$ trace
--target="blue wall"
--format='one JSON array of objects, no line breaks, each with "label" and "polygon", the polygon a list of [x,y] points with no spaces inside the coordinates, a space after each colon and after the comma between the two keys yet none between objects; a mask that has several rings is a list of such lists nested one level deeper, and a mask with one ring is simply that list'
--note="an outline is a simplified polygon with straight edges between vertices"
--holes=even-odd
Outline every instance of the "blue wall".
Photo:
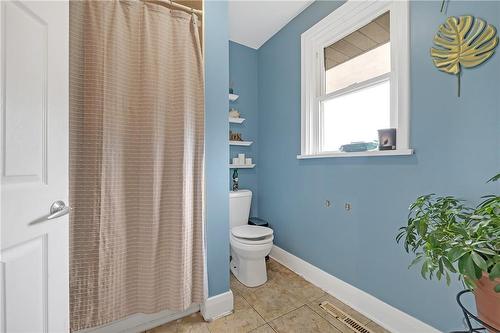
[{"label": "blue wall", "polygon": [[206,1],[204,7],[205,53],[205,137],[206,217],[207,260],[209,296],[214,296],[229,290],[229,241],[228,232],[229,228],[228,171],[229,150],[228,145],[228,123],[227,119],[229,63],[228,56],[228,18],[227,1]]},{"label": "blue wall", "polygon": [[[243,153],[247,156],[252,158],[257,165],[254,169],[239,169],[239,185],[241,189],[250,189],[253,193],[251,209],[251,216],[258,216],[257,184],[258,158],[258,142],[257,138],[258,132],[257,128],[258,124],[258,83],[257,50],[242,45],[234,42],[229,42],[229,73],[230,81],[234,89],[234,93],[240,96],[235,102],[230,103],[230,106],[238,109],[242,117],[246,119],[242,124],[230,124],[231,130],[241,133],[244,140],[255,142],[249,147],[231,146],[230,153],[230,158],[236,157],[239,153]],[[230,177],[233,175],[231,171]]]},{"label": "blue wall", "polygon": [[[406,223],[407,207],[418,195],[426,193],[453,194],[466,199],[475,200],[485,193],[500,189],[483,183],[500,170],[500,129],[499,104],[500,57],[498,53],[484,65],[474,69],[466,69],[462,78],[462,98],[456,98],[456,78],[438,71],[431,62],[429,51],[435,31],[447,16],[439,12],[440,1],[429,2],[417,1],[411,3],[411,143],[416,152],[415,156],[297,160],[296,155],[300,153],[300,34],[339,6],[341,2],[321,1],[314,3],[262,46],[258,51],[258,86],[259,105],[258,132],[259,146],[258,200],[260,216],[269,219],[275,231],[277,245],[335,276],[440,329],[446,330],[461,327],[461,318],[454,297],[461,286],[457,283],[448,288],[444,283],[422,280],[417,269],[406,269],[411,259],[394,240],[398,228]],[[476,2],[448,1],[448,15],[475,14],[500,29],[500,2]],[[332,208],[324,208],[323,203],[327,198],[333,202]],[[353,204],[350,212],[343,209],[345,202]]]}]

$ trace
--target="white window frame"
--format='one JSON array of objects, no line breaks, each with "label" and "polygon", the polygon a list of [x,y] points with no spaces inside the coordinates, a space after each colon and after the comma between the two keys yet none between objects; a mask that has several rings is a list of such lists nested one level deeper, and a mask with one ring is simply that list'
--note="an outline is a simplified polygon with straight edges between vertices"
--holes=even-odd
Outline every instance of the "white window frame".
[{"label": "white window frame", "polygon": [[[340,157],[359,156],[409,155],[414,152],[410,147],[410,94],[409,23],[409,4],[408,0],[382,1],[376,0],[358,1],[350,0],[301,35],[301,154],[296,158]],[[368,81],[374,80],[380,82],[381,76],[325,95],[324,49],[325,48],[366,25],[389,10],[390,12],[391,72],[385,75],[390,78],[391,86],[391,112],[390,116],[391,126],[397,128],[396,150],[383,151],[349,152],[320,152],[322,142],[320,105],[322,101],[373,83]]]}]

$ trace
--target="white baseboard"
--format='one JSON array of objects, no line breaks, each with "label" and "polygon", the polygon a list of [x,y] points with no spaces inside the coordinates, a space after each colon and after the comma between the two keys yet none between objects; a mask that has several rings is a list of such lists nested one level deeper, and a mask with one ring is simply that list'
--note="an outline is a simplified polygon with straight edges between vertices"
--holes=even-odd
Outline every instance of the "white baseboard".
[{"label": "white baseboard", "polygon": [[411,332],[428,333],[436,333],[440,331],[361,290],[335,277],[299,258],[274,245],[269,256],[277,261],[303,277],[303,278],[327,292],[352,308],[393,333],[407,333]]},{"label": "white baseboard", "polygon": [[141,314],[141,313],[132,315],[120,320],[115,321],[111,323],[92,328],[77,331],[77,333],[139,333],[178,319],[187,316],[200,310],[200,306],[196,304],[181,312],[176,312],[168,310],[159,312],[154,314]]},{"label": "white baseboard", "polygon": [[205,320],[210,321],[227,315],[232,313],[233,309],[233,294],[231,290],[230,291],[208,298],[201,306],[201,313]]}]

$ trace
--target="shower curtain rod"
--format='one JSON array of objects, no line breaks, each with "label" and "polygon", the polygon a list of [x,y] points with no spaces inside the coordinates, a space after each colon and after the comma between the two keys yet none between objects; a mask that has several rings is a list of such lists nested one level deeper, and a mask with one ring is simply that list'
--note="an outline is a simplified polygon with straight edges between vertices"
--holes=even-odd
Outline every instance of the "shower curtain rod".
[{"label": "shower curtain rod", "polygon": [[142,1],[149,2],[156,2],[158,3],[167,5],[172,7],[176,9],[182,10],[187,12],[196,14],[202,16],[203,12],[200,10],[196,9],[177,3],[170,0],[144,0]]}]

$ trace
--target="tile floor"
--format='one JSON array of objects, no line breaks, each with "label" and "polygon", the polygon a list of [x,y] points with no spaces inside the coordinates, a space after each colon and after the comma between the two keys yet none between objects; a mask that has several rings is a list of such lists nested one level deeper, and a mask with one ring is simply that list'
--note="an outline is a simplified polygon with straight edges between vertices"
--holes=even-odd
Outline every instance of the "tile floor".
[{"label": "tile floor", "polygon": [[256,288],[249,288],[240,283],[235,277],[231,275],[231,289],[234,295],[234,313],[208,323],[203,320],[202,316],[198,313],[192,315],[150,330],[144,333],[221,333],[225,332],[236,333],[240,332],[265,333],[306,333],[311,332],[352,333],[353,331],[321,308],[318,304],[325,300],[329,301],[369,328],[373,333],[389,333],[384,329],[330,295],[324,292],[277,262],[271,259],[267,264],[268,274],[268,282]]}]

